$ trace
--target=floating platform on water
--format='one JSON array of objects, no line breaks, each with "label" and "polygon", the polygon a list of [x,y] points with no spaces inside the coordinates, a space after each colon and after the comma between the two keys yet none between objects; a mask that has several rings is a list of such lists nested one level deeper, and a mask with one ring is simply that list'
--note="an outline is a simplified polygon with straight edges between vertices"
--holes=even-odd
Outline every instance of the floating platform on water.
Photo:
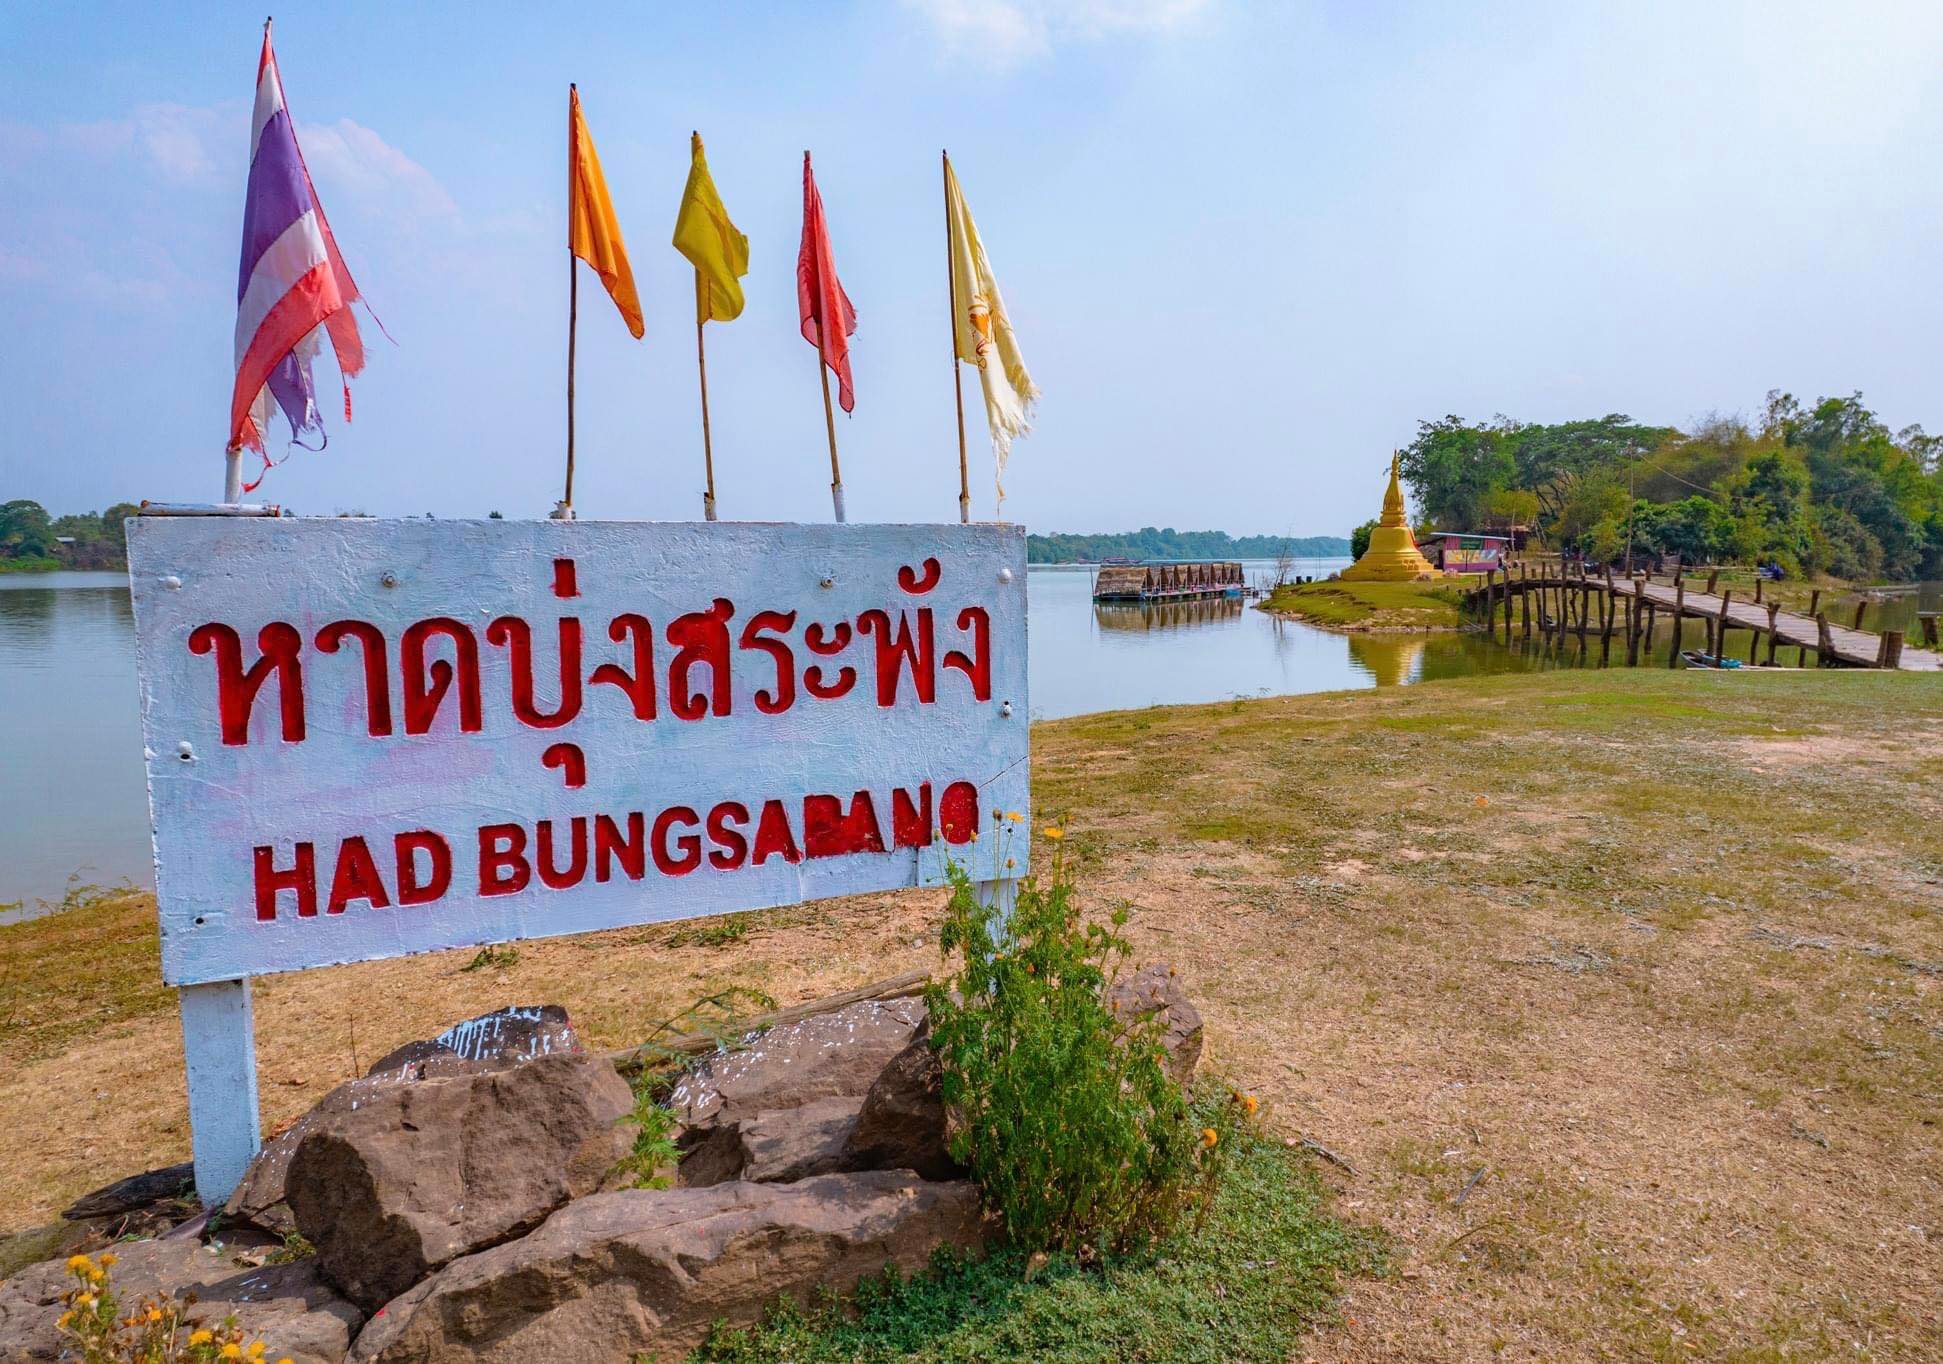
[{"label": "floating platform on water", "polygon": [[1126,564],[1103,563],[1094,582],[1093,601],[1158,602],[1244,595],[1246,585],[1240,561],[1161,560]]}]

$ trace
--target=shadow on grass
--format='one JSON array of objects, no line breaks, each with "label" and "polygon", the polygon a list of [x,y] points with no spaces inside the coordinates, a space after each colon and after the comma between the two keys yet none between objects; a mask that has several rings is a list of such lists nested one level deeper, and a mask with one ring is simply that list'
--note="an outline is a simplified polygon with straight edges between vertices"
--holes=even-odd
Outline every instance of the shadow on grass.
[{"label": "shadow on grass", "polygon": [[1284,1361],[1298,1337],[1332,1317],[1339,1279],[1379,1268],[1383,1254],[1373,1235],[1325,1215],[1321,1185],[1302,1159],[1269,1138],[1254,1138],[1237,1155],[1200,1226],[1185,1229],[1151,1250],[1090,1268],[1057,1256],[1027,1280],[1023,1255],[1000,1250],[980,1260],[943,1257],[923,1276],[868,1280],[851,1299],[824,1298],[807,1309],[781,1303],[758,1328],[718,1330],[691,1357],[691,1364],[891,1364],[892,1360],[928,1364],[1012,1361],[1142,1361],[1195,1364]]}]

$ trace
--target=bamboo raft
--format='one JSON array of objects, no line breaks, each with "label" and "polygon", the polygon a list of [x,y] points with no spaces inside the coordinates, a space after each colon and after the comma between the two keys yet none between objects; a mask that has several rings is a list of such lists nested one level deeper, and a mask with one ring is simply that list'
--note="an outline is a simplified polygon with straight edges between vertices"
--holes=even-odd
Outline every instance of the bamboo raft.
[{"label": "bamboo raft", "polygon": [[1850,625],[1837,625],[1819,608],[1820,590],[1814,591],[1807,614],[1782,610],[1778,602],[1762,600],[1763,584],[1757,580],[1752,598],[1737,600],[1731,589],[1717,591],[1718,571],[1708,576],[1704,590],[1696,590],[1677,573],[1672,583],[1656,583],[1641,575],[1616,580],[1609,569],[1599,576],[1567,565],[1541,565],[1536,573],[1523,563],[1485,574],[1485,581],[1466,596],[1466,607],[1480,614],[1495,638],[1501,621],[1505,643],[1514,641],[1514,601],[1525,640],[1537,633],[1559,642],[1576,633],[1582,653],[1597,638],[1602,662],[1609,661],[1616,641],[1622,642],[1627,664],[1653,659],[1656,627],[1663,616],[1670,626],[1665,643],[1666,667],[1677,666],[1682,650],[1680,625],[1691,618],[1707,625],[1705,656],[1718,666],[1728,657],[1727,632],[1736,628],[1749,632],[1745,663],[1774,668],[1781,648],[1796,649],[1796,666],[1806,666],[1811,652],[1817,665],[1943,673],[1943,652],[1938,652],[1935,615],[1920,615],[1926,648],[1908,644],[1902,631],[1867,632],[1861,628],[1868,602],[1858,603]]},{"label": "bamboo raft", "polygon": [[1240,561],[1153,561],[1143,563],[1101,565],[1094,584],[1093,600],[1097,602],[1159,602],[1242,595],[1246,584]]}]

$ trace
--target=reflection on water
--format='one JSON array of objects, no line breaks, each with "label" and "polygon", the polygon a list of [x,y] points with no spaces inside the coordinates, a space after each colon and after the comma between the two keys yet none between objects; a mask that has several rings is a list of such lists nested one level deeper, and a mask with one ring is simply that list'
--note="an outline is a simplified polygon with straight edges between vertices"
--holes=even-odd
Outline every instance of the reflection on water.
[{"label": "reflection on water", "polygon": [[1146,603],[1100,602],[1094,604],[1095,621],[1101,630],[1132,631],[1167,630],[1232,621],[1240,617],[1247,606],[1239,597],[1215,597],[1195,600]]},{"label": "reflection on water", "polygon": [[1427,647],[1427,635],[1361,634],[1348,636],[1349,658],[1379,686],[1394,686],[1418,680]]}]

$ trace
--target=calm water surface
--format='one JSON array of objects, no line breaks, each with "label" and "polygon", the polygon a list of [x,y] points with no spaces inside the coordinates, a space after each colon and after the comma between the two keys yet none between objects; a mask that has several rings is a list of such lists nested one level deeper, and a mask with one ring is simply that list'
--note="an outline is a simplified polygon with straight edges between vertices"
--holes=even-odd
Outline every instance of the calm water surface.
[{"label": "calm water surface", "polygon": [[[0,576],[0,906],[57,901],[72,881],[152,885],[134,665],[133,624],[125,577],[115,573]],[[1114,709],[1400,684],[1468,674],[1557,666],[1535,651],[1507,649],[1475,635],[1340,635],[1273,618],[1236,599],[1149,606],[1092,604],[1090,568],[1041,567],[1030,571],[1030,711],[1036,720]],[[1322,576],[1345,565],[1347,560],[1307,560],[1296,565],[1298,574]],[[1270,563],[1248,564],[1251,583],[1273,576]]]}]

